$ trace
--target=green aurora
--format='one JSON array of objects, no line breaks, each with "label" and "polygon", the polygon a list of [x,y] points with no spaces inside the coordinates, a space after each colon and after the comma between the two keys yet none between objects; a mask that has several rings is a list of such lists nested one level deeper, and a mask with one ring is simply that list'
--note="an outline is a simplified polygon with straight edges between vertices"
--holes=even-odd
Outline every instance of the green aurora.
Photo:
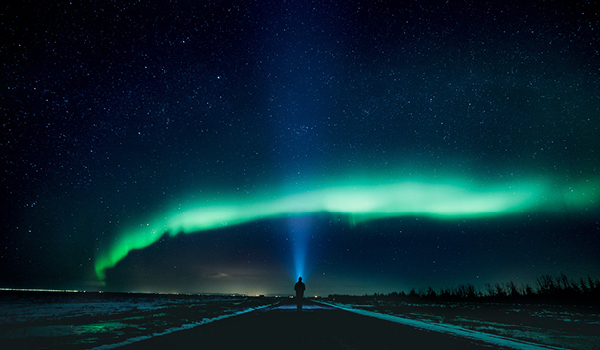
[{"label": "green aurora", "polygon": [[209,205],[192,205],[187,208],[180,207],[162,215],[156,214],[154,219],[121,233],[109,250],[98,256],[95,262],[95,271],[99,280],[106,280],[106,270],[113,267],[133,250],[147,248],[166,234],[172,237],[181,233],[188,234],[268,218],[275,218],[287,215],[296,216],[323,213],[345,217],[351,225],[362,221],[407,215],[422,215],[440,218],[461,218],[491,216],[522,212],[562,212],[580,210],[589,210],[598,204],[600,180],[582,182],[578,185],[557,189],[559,185],[543,184],[536,182],[522,182],[493,186],[481,186],[465,181],[454,180],[446,182],[405,182],[384,185],[364,183],[355,187],[347,184],[322,188],[286,195],[279,198],[258,197],[252,200],[235,200]]}]

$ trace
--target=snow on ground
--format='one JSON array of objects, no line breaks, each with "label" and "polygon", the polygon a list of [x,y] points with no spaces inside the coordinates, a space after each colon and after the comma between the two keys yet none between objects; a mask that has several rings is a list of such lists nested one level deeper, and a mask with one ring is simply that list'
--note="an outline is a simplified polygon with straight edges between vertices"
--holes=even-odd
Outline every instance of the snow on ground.
[{"label": "snow on ground", "polygon": [[473,303],[451,303],[419,304],[377,300],[370,303],[357,304],[334,302],[322,302],[325,304],[370,317],[374,317],[423,329],[479,340],[493,345],[517,349],[579,349],[583,350],[600,349],[600,337],[597,332],[600,316],[593,307],[579,307],[548,305],[528,305]]},{"label": "snow on ground", "polygon": [[163,295],[91,293],[25,293],[21,294],[0,294],[0,342],[13,348],[57,348],[86,349],[98,346],[98,349],[108,349],[155,336],[191,328],[218,320],[272,305],[275,301],[271,298],[259,298],[239,296]]},{"label": "snow on ground", "polygon": [[[281,303],[279,299],[237,296],[165,295],[78,293],[45,293],[25,294],[0,294],[0,343],[7,348],[26,348],[31,349],[54,348],[87,349],[91,348],[106,350],[153,337],[195,327],[259,309],[290,311],[297,309],[295,303],[289,301]],[[379,300],[357,303],[342,303],[337,300],[314,304],[308,303],[302,308],[313,311],[335,307],[363,315],[420,328],[486,342],[494,346],[526,350],[541,349],[561,349],[566,348],[579,350],[600,349],[600,337],[597,332],[600,321],[600,315],[594,307],[572,306],[499,304],[481,303],[408,303]]]},{"label": "snow on ground", "polygon": [[[316,304],[311,304],[304,304],[302,308],[302,310],[318,310],[333,309],[331,308],[333,307]],[[297,309],[297,305],[293,303],[288,303],[290,304],[277,305],[279,306],[273,308],[276,310],[287,310],[296,311]]]},{"label": "snow on ground", "polygon": [[0,324],[10,324],[38,320],[58,320],[68,317],[91,316],[89,315],[99,316],[103,315],[120,314],[132,311],[157,310],[168,307],[182,301],[172,300],[165,304],[165,301],[154,298],[148,297],[133,298],[117,297],[114,300],[78,298],[71,300],[63,298],[58,298],[51,300],[42,297],[37,299],[29,298],[22,300],[18,300],[11,304],[1,303],[0,308],[3,316],[0,320]]},{"label": "snow on ground", "polygon": [[265,308],[272,306],[272,304],[266,304],[268,305],[263,305],[234,312],[230,314],[222,315],[216,317],[210,318],[205,318],[201,321],[192,323],[185,324],[177,327],[170,328],[164,331],[159,333],[155,333],[155,332],[145,335],[127,339],[122,342],[98,346],[91,349],[92,350],[107,350],[116,348],[133,343],[158,336],[169,334],[178,331],[190,329],[195,327],[231,317],[236,316],[253,311],[260,309]]}]

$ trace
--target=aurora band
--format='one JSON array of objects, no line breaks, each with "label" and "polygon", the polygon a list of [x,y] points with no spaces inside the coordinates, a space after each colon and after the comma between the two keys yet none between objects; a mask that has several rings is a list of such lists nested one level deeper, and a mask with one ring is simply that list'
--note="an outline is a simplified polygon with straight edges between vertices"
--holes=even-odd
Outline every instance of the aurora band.
[{"label": "aurora band", "polygon": [[[113,267],[131,251],[147,247],[159,240],[164,235],[174,236],[181,233],[188,234],[230,225],[239,224],[259,219],[280,217],[286,215],[307,215],[315,213],[326,213],[346,217],[350,224],[379,218],[409,215],[426,215],[444,218],[487,216],[535,210],[541,207],[545,210],[555,211],[566,203],[576,204],[580,201],[589,203],[589,198],[575,198],[551,193],[538,184],[524,184],[505,186],[489,189],[457,182],[452,185],[418,182],[403,182],[394,184],[351,186],[335,186],[269,199],[230,201],[226,203],[208,206],[201,205],[185,209],[176,209],[149,222],[122,233],[109,250],[98,256],[95,262],[95,271],[98,278],[103,281],[106,276],[106,270]],[[592,193],[594,202],[597,193],[595,183]]]}]

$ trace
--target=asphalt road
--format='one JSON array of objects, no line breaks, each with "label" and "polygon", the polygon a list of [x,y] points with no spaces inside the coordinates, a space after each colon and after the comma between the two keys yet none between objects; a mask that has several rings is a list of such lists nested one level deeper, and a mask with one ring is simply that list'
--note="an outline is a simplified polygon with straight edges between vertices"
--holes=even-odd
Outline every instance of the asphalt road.
[{"label": "asphalt road", "polygon": [[421,330],[387,321],[359,315],[346,311],[316,304],[306,300],[303,311],[297,312],[294,304],[283,304],[276,307],[263,309],[218,321],[190,329],[152,338],[119,348],[122,349],[268,349],[407,349],[490,349],[490,344],[475,343],[471,340],[429,331]]}]

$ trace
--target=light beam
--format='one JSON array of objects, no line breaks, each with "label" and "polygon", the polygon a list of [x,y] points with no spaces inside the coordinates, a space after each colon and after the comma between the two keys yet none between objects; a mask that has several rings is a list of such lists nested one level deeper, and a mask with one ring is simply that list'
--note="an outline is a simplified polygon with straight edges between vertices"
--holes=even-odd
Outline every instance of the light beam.
[{"label": "light beam", "polygon": [[312,220],[310,216],[305,216],[301,217],[296,217],[288,219],[288,225],[292,239],[292,250],[294,262],[294,276],[292,276],[293,280],[297,280],[298,277],[302,277],[306,280],[306,270],[305,270],[307,254],[308,242]]}]

